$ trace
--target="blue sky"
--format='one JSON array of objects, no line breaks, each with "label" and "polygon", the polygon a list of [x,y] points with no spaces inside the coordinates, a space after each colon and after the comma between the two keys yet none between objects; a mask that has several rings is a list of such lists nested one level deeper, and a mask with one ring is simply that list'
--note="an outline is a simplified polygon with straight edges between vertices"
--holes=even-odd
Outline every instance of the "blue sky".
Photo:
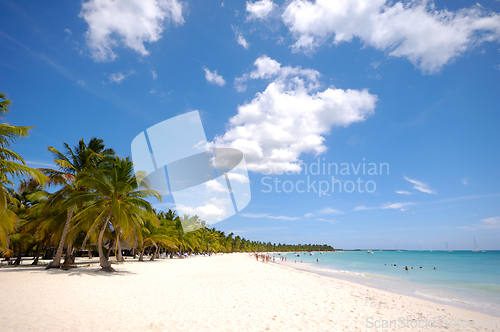
[{"label": "blue sky", "polygon": [[[13,102],[8,121],[14,124],[34,126],[30,136],[13,147],[35,168],[52,164],[47,146],[62,148],[63,141],[73,146],[81,138],[100,137],[121,156],[130,156],[133,137],[159,122],[198,109],[208,140],[219,146],[238,148],[245,153],[252,193],[251,203],[240,213],[215,224],[216,228],[255,240],[292,243],[327,243],[339,248],[445,249],[446,240],[451,249],[474,249],[473,235],[481,249],[499,249],[500,221],[499,115],[500,95],[500,1],[364,1],[227,1],[123,0],[118,7],[112,0],[32,2],[0,0],[3,15],[0,24],[0,88]],[[304,170],[320,158],[320,163],[355,164],[388,163],[389,174],[371,175],[338,174],[334,177],[349,189],[350,181],[374,181],[377,189],[373,193],[353,191],[302,192],[302,181],[331,182],[331,174],[306,175]],[[174,207],[171,195],[158,208]],[[303,163],[301,174],[289,174],[300,169],[299,163]]]}]

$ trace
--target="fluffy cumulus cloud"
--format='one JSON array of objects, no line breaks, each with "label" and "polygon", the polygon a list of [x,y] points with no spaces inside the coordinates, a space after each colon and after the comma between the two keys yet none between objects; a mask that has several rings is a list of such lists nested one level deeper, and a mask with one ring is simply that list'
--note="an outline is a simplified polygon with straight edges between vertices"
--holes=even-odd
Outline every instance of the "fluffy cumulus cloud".
[{"label": "fluffy cumulus cloud", "polygon": [[205,68],[204,67],[205,73],[205,77],[207,81],[207,82],[221,86],[221,87],[225,85],[227,83],[226,82],[222,76],[217,74],[217,72],[216,70],[212,72],[209,69]]},{"label": "fluffy cumulus cloud", "polygon": [[431,73],[437,71],[443,66],[472,47],[485,41],[500,41],[500,15],[486,11],[479,5],[454,12],[446,10],[436,10],[433,2],[428,0],[409,0],[402,2],[397,2],[382,0],[317,0],[313,2],[306,0],[293,0],[286,6],[282,18],[296,40],[294,50],[311,51],[331,40],[336,44],[358,38],[365,44],[386,52],[391,56],[408,58],[413,64],[425,72]]},{"label": "fluffy cumulus cloud", "polygon": [[320,75],[318,71],[297,67],[283,66],[276,61],[266,56],[262,56],[255,61],[255,70],[235,80],[236,87],[244,90],[244,84],[256,79],[266,79],[271,81],[264,91],[256,94],[252,101],[239,106],[236,115],[230,119],[226,133],[215,138],[215,146],[226,146],[236,148],[244,152],[248,168],[255,172],[267,172],[300,171],[299,158],[302,153],[311,153],[318,155],[327,150],[324,136],[328,134],[333,127],[346,127],[354,123],[363,121],[374,113],[377,97],[366,90],[346,90],[335,88],[322,89],[318,79]]},{"label": "fluffy cumulus cloud", "polygon": [[91,0],[83,2],[80,15],[89,25],[86,35],[88,45],[93,58],[97,61],[113,61],[117,56],[112,49],[117,46],[125,46],[144,56],[149,54],[144,45],[145,42],[155,42],[161,38],[161,34],[165,28],[164,24],[170,22],[183,25],[182,6],[178,0],[125,0],[121,1],[109,0]]},{"label": "fluffy cumulus cloud", "polygon": [[216,180],[210,180],[206,182],[205,181],[206,192],[210,193],[215,192],[215,193],[220,192],[226,192],[227,190],[227,188],[226,188]]},{"label": "fluffy cumulus cloud", "polygon": [[196,215],[202,219],[215,220],[219,221],[223,219],[226,215],[226,211],[224,207],[218,206],[214,204],[207,204],[202,206],[194,208],[187,206],[181,205],[177,206],[177,208],[181,214]]},{"label": "fluffy cumulus cloud", "polygon": [[262,1],[250,2],[246,2],[246,10],[248,13],[247,19],[249,20],[262,19],[266,19],[272,12],[276,10],[278,6],[274,4],[272,0],[260,0]]}]

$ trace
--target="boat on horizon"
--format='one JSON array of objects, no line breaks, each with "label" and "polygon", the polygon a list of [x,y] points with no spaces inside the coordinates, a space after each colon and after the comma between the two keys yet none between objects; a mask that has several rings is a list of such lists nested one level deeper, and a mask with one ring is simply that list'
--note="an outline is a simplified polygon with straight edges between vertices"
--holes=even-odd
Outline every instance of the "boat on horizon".
[{"label": "boat on horizon", "polygon": [[473,237],[474,239],[475,249],[471,251],[474,252],[485,252],[482,250],[478,249],[476,241],[475,236]]},{"label": "boat on horizon", "polygon": [[447,240],[446,243],[446,251],[448,252],[452,252],[452,250],[449,250]]}]

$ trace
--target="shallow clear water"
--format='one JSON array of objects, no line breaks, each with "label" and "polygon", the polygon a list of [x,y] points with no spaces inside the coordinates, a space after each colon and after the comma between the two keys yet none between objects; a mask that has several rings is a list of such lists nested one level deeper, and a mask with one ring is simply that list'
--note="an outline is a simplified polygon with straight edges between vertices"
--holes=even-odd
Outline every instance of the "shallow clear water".
[{"label": "shallow clear water", "polygon": [[[294,267],[349,280],[401,294],[410,295],[437,302],[460,307],[500,317],[500,251],[473,252],[467,251],[456,251],[452,252],[438,251],[374,251],[372,255],[364,251],[350,251],[348,252],[326,252],[322,254],[316,252],[313,256],[301,252],[298,258],[292,253],[286,254],[287,260],[287,265]],[[404,266],[408,266],[409,270],[405,271]],[[282,263],[278,258],[277,262]]]}]

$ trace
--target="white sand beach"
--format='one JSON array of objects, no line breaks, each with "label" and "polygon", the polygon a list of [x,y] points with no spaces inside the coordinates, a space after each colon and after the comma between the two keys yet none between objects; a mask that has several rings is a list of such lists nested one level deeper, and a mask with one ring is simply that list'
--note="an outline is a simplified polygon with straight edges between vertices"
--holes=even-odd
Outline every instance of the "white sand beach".
[{"label": "white sand beach", "polygon": [[[99,271],[98,265],[84,266],[68,271],[51,269],[47,271],[40,267],[0,268],[1,299],[0,304],[0,331],[372,331],[398,331],[402,330],[421,331],[500,331],[498,327],[477,328],[439,327],[443,321],[433,328],[429,325],[436,317],[452,324],[489,324],[500,319],[482,314],[399,295],[336,279],[317,275],[272,263],[258,262],[247,254],[227,254],[218,256],[183,259],[164,259],[152,262],[128,262],[114,266],[117,272],[112,274]],[[393,328],[382,328],[391,323]]]}]

